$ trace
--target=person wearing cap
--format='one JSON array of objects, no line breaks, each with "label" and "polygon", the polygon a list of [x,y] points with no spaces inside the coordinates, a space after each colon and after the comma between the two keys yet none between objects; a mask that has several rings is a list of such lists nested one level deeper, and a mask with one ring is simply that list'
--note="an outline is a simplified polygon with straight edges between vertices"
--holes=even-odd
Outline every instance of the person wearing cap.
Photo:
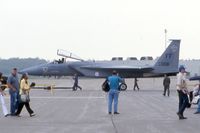
[{"label": "person wearing cap", "polygon": [[34,112],[33,111],[30,107],[30,103],[29,105],[30,100],[29,95],[31,85],[30,87],[28,80],[28,75],[26,74],[22,74],[22,76],[20,82],[20,92],[19,94],[20,96],[24,94],[24,95],[28,96],[28,99],[25,101],[20,100],[19,105],[19,106],[15,115],[18,116],[19,116],[22,110],[24,105],[25,105],[26,108],[29,113],[30,117],[35,116]]},{"label": "person wearing cap", "polygon": [[15,116],[16,111],[18,107],[19,101],[19,82],[17,74],[17,68],[13,68],[11,74],[8,78],[7,83],[9,89],[10,99],[10,114],[11,116]]},{"label": "person wearing cap", "polygon": [[2,77],[2,73],[0,71],[0,99],[2,107],[2,110],[5,117],[7,117],[9,115],[8,112],[7,108],[5,104],[4,95],[6,95],[3,90],[2,87],[2,81],[3,81]]},{"label": "person wearing cap", "polygon": [[186,80],[186,73],[185,68],[184,66],[180,66],[179,69],[179,73],[177,75],[177,89],[179,100],[179,108],[177,114],[180,120],[181,119],[187,119],[183,114],[185,109],[189,103],[188,96],[188,92]]},{"label": "person wearing cap", "polygon": [[114,114],[119,114],[118,109],[118,104],[119,90],[119,86],[120,82],[123,82],[123,80],[118,76],[116,71],[113,71],[112,76],[110,76],[108,77],[108,81],[110,89],[108,95],[108,113],[111,114],[112,114],[112,104],[114,100]]}]

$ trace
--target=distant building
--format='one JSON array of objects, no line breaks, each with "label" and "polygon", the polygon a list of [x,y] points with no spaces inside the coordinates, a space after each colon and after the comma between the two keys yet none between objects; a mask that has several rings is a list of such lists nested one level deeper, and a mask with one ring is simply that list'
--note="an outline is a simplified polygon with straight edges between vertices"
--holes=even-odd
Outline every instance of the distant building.
[{"label": "distant building", "polygon": [[123,59],[123,57],[114,57],[113,56],[112,61],[122,61]]},{"label": "distant building", "polygon": [[137,60],[137,57],[128,57],[127,60]]},{"label": "distant building", "polygon": [[149,56],[144,56],[139,59],[141,60],[153,60],[153,57]]},{"label": "distant building", "polygon": [[198,76],[196,75],[200,76],[200,60],[180,60],[179,63],[180,65],[184,65],[186,67],[186,71],[190,73],[190,76]]}]

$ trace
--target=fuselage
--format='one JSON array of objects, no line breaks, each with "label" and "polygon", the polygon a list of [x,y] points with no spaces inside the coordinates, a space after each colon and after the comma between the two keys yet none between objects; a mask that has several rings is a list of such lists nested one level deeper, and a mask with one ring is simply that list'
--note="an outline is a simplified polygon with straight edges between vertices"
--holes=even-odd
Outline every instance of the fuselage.
[{"label": "fuselage", "polygon": [[[135,66],[139,68],[142,67],[147,66],[153,66],[154,62],[155,61],[145,61],[133,60],[127,61],[129,60],[125,61],[72,61],[61,63],[56,62],[52,62],[45,64],[40,65],[31,67],[20,71],[20,73],[28,73],[29,75],[40,76],[73,76],[75,73],[79,75],[79,76],[96,77],[96,78],[101,77],[106,77],[110,75],[114,69],[115,68],[107,70],[96,69],[94,68],[99,68],[108,66],[109,67],[116,66],[123,67],[121,68],[128,66]],[[119,75],[125,78],[134,77],[142,77],[146,74],[144,72],[140,72],[137,70],[126,70],[124,71],[118,70]],[[95,69],[89,69],[86,67],[92,67]]]}]

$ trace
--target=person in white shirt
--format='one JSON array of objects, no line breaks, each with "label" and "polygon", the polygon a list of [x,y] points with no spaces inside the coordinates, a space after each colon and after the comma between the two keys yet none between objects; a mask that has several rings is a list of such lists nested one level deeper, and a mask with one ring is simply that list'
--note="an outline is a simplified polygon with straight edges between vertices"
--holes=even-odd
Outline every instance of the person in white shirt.
[{"label": "person in white shirt", "polygon": [[185,109],[189,103],[188,96],[187,97],[188,93],[188,92],[186,80],[186,73],[185,68],[184,66],[180,66],[179,69],[179,73],[177,75],[177,90],[179,98],[179,108],[177,114],[180,120],[181,119],[187,119],[187,117],[183,117],[185,116],[183,114]]},{"label": "person in white shirt", "polygon": [[0,99],[2,107],[2,110],[5,117],[7,117],[9,115],[8,112],[7,108],[5,104],[4,96],[5,94],[3,90],[2,89],[2,74],[0,71]]},{"label": "person in white shirt", "polygon": [[197,100],[198,107],[197,110],[194,114],[200,114],[200,84],[198,84],[194,89],[193,94],[194,98],[198,99]]}]

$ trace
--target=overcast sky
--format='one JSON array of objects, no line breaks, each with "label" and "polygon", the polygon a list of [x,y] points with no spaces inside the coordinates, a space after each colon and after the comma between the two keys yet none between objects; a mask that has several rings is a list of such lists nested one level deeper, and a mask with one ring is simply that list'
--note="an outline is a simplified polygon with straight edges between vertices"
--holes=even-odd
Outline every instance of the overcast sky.
[{"label": "overcast sky", "polygon": [[0,58],[21,57],[19,58],[33,57],[37,57],[51,60],[59,57],[56,54],[57,49],[64,49],[74,53],[85,59],[110,59],[114,56],[120,56],[125,57],[134,56],[138,57],[150,55],[154,57],[160,56],[164,49],[165,40],[164,29],[167,29],[167,39],[181,39],[181,45],[180,58],[185,59],[200,58],[200,7],[200,0],[0,0],[0,46],[1,50],[0,54]]}]

